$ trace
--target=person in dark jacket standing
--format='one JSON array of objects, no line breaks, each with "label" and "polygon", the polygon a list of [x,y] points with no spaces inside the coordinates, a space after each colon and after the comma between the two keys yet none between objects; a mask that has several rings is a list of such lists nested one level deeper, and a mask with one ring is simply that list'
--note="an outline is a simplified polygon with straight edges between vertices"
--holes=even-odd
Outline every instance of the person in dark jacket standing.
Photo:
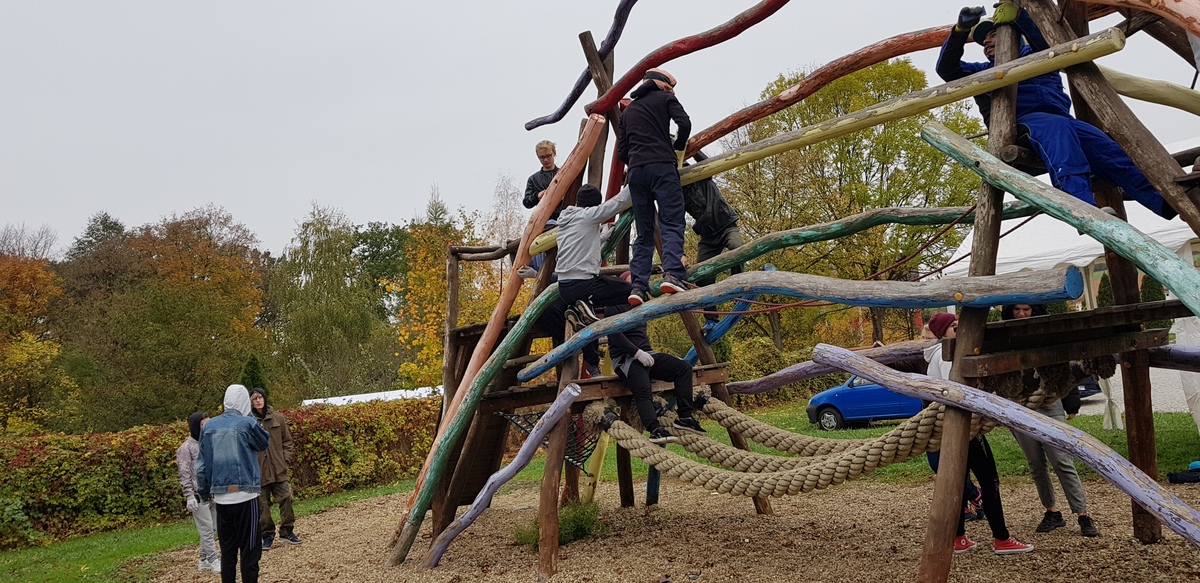
[{"label": "person in dark jacket standing", "polygon": [[[541,165],[541,169],[533,174],[528,179],[522,202],[525,208],[531,209],[536,206],[557,174],[559,169],[556,164],[556,143],[544,139],[535,146],[535,153]],[[557,219],[559,213],[556,209],[551,218]]]},{"label": "person in dark jacket standing", "polygon": [[259,496],[260,516],[259,521],[263,550],[269,550],[273,545],[276,526],[271,514],[272,503],[278,504],[280,511],[279,539],[292,544],[300,544],[301,540],[294,534],[293,492],[290,483],[289,467],[294,458],[294,444],[285,417],[267,405],[265,391],[261,388],[256,388],[250,393],[254,416],[271,437],[270,446],[258,455],[261,471],[261,491]]},{"label": "person in dark jacket standing", "polygon": [[251,404],[246,388],[237,384],[228,386],[224,398],[224,412],[206,423],[201,431],[197,464],[197,490],[202,500],[216,503],[217,533],[220,549],[222,583],[235,583],[240,555],[241,562],[240,571],[244,583],[257,583],[262,550],[259,532],[259,506],[257,498],[262,485],[257,453],[267,449],[271,436],[251,417]]},{"label": "person in dark jacket standing", "polygon": [[[704,262],[726,251],[741,247],[744,243],[738,224],[739,216],[722,195],[714,180],[710,177],[690,184],[683,187],[685,211],[694,219],[693,230],[699,237],[697,263]],[[715,325],[719,318],[716,314],[706,314],[705,334]],[[716,282],[716,274],[695,282],[702,287]],[[730,269],[730,275],[742,274],[743,268],[739,263]],[[696,153],[694,158],[698,163],[705,160],[709,157],[701,151]],[[708,311],[715,311],[715,305],[704,308]]]},{"label": "person in dark jacket standing", "polygon": [[[1096,127],[1074,118],[1070,115],[1071,99],[1064,90],[1059,72],[1055,71],[1020,82],[1017,86],[1016,112],[1018,127],[1026,135],[1032,148],[1044,162],[1053,186],[1089,204],[1096,205],[1089,177],[1094,174],[1119,186],[1125,194],[1164,219],[1174,218],[1178,214],[1163,198],[1119,145]],[[980,20],[985,11],[982,7],[964,7],[942,48],[936,67],[937,75],[948,82],[994,67],[995,26],[1013,23],[1029,44],[1020,46],[1020,57],[1049,49],[1049,44],[1026,11],[1007,1],[997,3],[993,20]],[[981,45],[988,62],[962,62],[964,47],[969,38]],[[990,123],[990,94],[974,97],[986,125]]]},{"label": "person in dark jacket standing", "polygon": [[[628,298],[630,304],[636,306],[648,301],[649,279],[655,247],[654,239],[656,203],[662,240],[662,260],[664,275],[660,289],[665,293],[676,293],[685,290],[686,271],[682,263],[684,232],[684,199],[678,173],[691,129],[690,119],[674,94],[675,78],[662,69],[650,69],[644,75],[642,84],[631,93],[632,101],[622,115],[618,140],[618,158],[628,166],[628,184],[631,190],[637,233],[631,261],[632,290]],[[672,144],[669,124],[673,120],[677,127],[677,136]]]}]

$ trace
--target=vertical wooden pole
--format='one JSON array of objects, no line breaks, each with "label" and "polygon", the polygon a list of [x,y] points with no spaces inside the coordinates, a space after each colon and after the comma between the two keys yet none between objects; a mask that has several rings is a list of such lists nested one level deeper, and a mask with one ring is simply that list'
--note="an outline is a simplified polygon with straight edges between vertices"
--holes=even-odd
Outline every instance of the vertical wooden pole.
[{"label": "vertical wooden pole", "polygon": [[[963,482],[967,471],[967,454],[971,414],[958,408],[945,407],[940,461],[918,575],[918,581],[941,583],[948,579],[953,553],[953,540],[962,511]],[[969,276],[994,275],[1002,211],[1003,191],[984,183],[979,192]],[[1015,85],[993,92],[989,126],[988,150],[995,153],[1015,140]],[[977,353],[982,344],[988,309],[962,309],[959,322],[954,360]],[[1017,35],[1013,26],[1001,26],[996,28],[995,61],[999,65],[1019,57]],[[951,372],[951,380],[965,381],[954,367]]]},{"label": "vertical wooden pole", "polygon": [[[558,504],[560,477],[563,469],[565,448],[570,419],[569,414],[556,423],[548,438],[545,464],[539,499],[539,548],[538,581],[546,581],[556,573],[559,554],[558,537],[559,533]],[[579,355],[575,354],[562,365],[558,388],[560,393],[569,384],[577,379],[579,370]],[[574,333],[574,329],[568,321],[565,328],[565,337],[570,338]]]},{"label": "vertical wooden pole", "polygon": [[591,476],[585,476],[581,481],[581,486],[580,499],[584,502],[592,502],[595,498],[595,493],[611,439],[606,432],[601,432],[598,442],[588,463],[588,471]]},{"label": "vertical wooden pole", "polygon": [[[711,347],[704,337],[701,326],[696,320],[695,315],[690,312],[684,312],[680,314],[684,325],[697,351],[698,360],[702,364],[716,364],[716,357]],[[768,496],[760,496],[752,498],[757,514],[773,515],[773,509]],[[715,395],[725,404],[732,406],[731,397],[725,383],[712,383],[710,387]],[[733,446],[746,451],[750,451],[749,445],[745,437],[736,431],[729,431],[730,442]]]},{"label": "vertical wooden pole", "polygon": [[[632,477],[631,456],[628,450],[617,444],[616,459],[620,500],[621,507],[626,508],[635,506],[634,491]],[[621,409],[623,420],[629,424],[636,416],[631,398],[626,397],[621,402]]]},{"label": "vertical wooden pole", "polygon": [[447,296],[447,304],[445,318],[443,365],[443,399],[442,414],[446,411],[448,403],[453,400],[453,392],[458,386],[454,383],[456,359],[456,353],[453,332],[458,323],[460,280],[459,260],[455,254],[448,249],[446,264]]}]

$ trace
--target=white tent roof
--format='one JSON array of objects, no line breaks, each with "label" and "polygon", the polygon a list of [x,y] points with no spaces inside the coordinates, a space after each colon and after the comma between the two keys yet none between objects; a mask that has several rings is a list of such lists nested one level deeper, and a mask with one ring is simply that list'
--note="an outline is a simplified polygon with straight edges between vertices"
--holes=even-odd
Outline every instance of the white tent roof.
[{"label": "white tent roof", "polygon": [[347,404],[367,402],[375,400],[388,401],[402,399],[420,399],[440,395],[442,388],[440,385],[436,387],[424,387],[412,390],[399,390],[344,396],[319,399],[307,399],[302,401],[302,406],[306,406],[318,404],[343,405]]},{"label": "white tent roof", "polygon": [[[1058,266],[1073,265],[1082,268],[1088,266],[1103,255],[1103,246],[1090,237],[1079,235],[1075,228],[1046,215],[1040,215],[1000,240],[996,269],[998,275],[1027,269],[1031,270],[1048,269]],[[1126,208],[1130,223],[1137,229],[1161,243],[1174,253],[1185,245],[1197,240],[1196,234],[1178,217],[1170,221],[1163,220],[1135,202],[1127,202]],[[943,273],[943,277],[966,277],[969,265],[969,258],[949,267]],[[973,236],[973,229],[952,256],[952,261],[970,252]],[[1169,152],[1181,151],[1200,144],[1200,138],[1166,146]],[[1026,219],[1022,218],[1003,221],[1000,232],[1004,233]],[[1016,200],[1010,195],[1006,195],[1005,201]]]}]

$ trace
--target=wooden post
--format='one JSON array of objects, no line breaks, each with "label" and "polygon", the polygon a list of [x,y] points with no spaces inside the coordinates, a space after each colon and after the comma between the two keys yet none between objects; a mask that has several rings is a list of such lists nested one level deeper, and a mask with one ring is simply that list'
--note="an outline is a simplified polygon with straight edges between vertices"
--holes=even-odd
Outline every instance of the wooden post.
[{"label": "wooden post", "polygon": [[560,505],[564,505],[580,501],[580,468],[572,464],[564,464],[564,484],[560,501]]},{"label": "wooden post", "polygon": [[603,466],[604,459],[606,456],[611,439],[606,432],[601,432],[598,442],[588,463],[588,471],[591,476],[585,476],[581,481],[581,486],[580,499],[584,502],[592,502],[595,498],[595,493]]},{"label": "wooden post", "polygon": [[[606,59],[601,59],[590,30],[579,34],[579,38],[589,69],[593,82],[597,89],[599,97],[604,95],[611,87],[612,67],[613,63],[611,50]],[[587,183],[598,188],[602,187],[604,168],[605,149],[609,132],[605,132],[596,145],[588,162],[588,172]],[[608,120],[609,127],[615,131],[619,120],[619,108],[615,106],[605,113]]]},{"label": "wooden post", "polygon": [[[614,441],[616,448],[616,461],[621,508],[629,508],[635,506],[635,498],[632,477],[631,456],[629,452]],[[625,422],[633,425],[632,421],[637,418],[630,396],[620,400],[621,415]]]},{"label": "wooden post", "polygon": [[[697,351],[697,356],[701,364],[716,364],[716,356],[704,336],[702,330],[693,313],[689,312],[684,312],[680,314],[687,332]],[[752,498],[757,514],[773,515],[773,509],[768,496],[759,496]],[[727,405],[732,406],[732,399],[724,382],[709,385],[715,396]],[[730,442],[733,446],[746,451],[750,451],[749,445],[745,437],[736,431],[729,431]]]},{"label": "wooden post", "polygon": [[[948,579],[953,553],[953,540],[962,511],[963,481],[967,472],[967,454],[971,414],[966,411],[948,405],[944,413],[940,460],[918,574],[918,581],[942,583]],[[983,182],[979,192],[969,276],[994,275],[1002,213],[1003,191]],[[989,151],[999,152],[1002,147],[1014,143],[1016,130],[1015,113],[1016,85],[1010,85],[992,92],[992,101],[988,145]],[[960,316],[954,357],[955,361],[972,354],[981,346],[989,308],[964,308]],[[1017,34],[1013,26],[1001,26],[996,28],[995,59],[997,68],[1019,57]],[[951,378],[960,382],[967,381],[952,367]]]},{"label": "wooden post", "polygon": [[[539,497],[539,548],[538,581],[546,581],[556,573],[559,554],[558,536],[559,532],[558,503],[560,476],[562,472],[567,435],[570,424],[570,415],[566,415],[556,423],[549,436],[546,451],[546,459]],[[579,357],[577,355],[564,362],[559,379],[559,393],[577,379],[579,370]],[[574,334],[574,329],[568,321],[565,327],[565,336],[569,338]]]},{"label": "wooden post", "polygon": [[448,250],[446,263],[447,301],[445,320],[443,366],[443,397],[442,414],[446,412],[448,403],[453,400],[453,393],[457,386],[454,382],[455,375],[456,353],[453,332],[458,323],[460,280],[459,260],[454,252]]}]

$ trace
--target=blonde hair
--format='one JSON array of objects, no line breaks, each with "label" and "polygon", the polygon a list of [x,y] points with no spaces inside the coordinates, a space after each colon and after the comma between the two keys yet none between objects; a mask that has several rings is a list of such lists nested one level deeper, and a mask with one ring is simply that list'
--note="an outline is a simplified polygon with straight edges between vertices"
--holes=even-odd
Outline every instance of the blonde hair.
[{"label": "blonde hair", "polygon": [[543,152],[552,152],[556,153],[556,144],[548,140],[544,140],[537,143],[535,147],[535,153],[539,154]]}]

